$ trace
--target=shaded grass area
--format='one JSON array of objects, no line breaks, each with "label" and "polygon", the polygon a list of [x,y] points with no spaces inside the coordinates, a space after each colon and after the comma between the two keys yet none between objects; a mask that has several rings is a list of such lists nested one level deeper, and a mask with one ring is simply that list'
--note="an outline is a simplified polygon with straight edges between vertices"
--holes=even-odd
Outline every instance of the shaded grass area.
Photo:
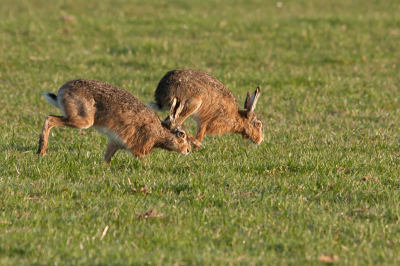
[{"label": "shaded grass area", "polygon": [[[400,261],[399,196],[399,89],[400,5],[397,1],[283,1],[281,7],[273,1],[149,1],[60,1],[3,1],[0,11],[0,162],[0,265],[29,264],[245,264],[310,265],[322,263],[321,254],[345,264],[396,264]],[[157,83],[166,72],[176,68],[192,68],[207,71],[223,82],[235,95],[242,107],[246,91],[261,85],[262,91],[256,111],[265,124],[265,143],[257,148],[237,136],[205,137],[205,148],[186,157],[158,150],[141,162],[125,152],[119,152],[108,168],[101,164],[107,140],[92,129],[84,131],[62,128],[52,129],[47,157],[36,158],[38,138],[45,115],[59,113],[44,101],[42,93],[46,91],[56,92],[63,83],[76,78],[93,78],[124,88],[143,101],[152,100]],[[188,120],[187,127],[194,134],[194,124]]]}]

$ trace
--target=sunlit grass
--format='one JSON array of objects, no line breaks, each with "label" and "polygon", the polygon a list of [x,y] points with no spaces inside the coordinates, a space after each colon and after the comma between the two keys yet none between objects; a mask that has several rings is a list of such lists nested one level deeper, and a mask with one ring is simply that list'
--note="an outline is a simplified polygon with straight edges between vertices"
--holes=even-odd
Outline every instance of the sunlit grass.
[{"label": "sunlit grass", "polygon": [[[79,1],[7,1],[2,1],[0,12],[0,166],[0,265],[122,264],[173,264],[178,265],[241,264],[312,265],[327,261],[338,261],[343,264],[398,264],[400,251],[399,206],[400,143],[399,128],[400,4],[396,1],[239,1]],[[44,101],[43,92],[55,92],[67,81],[78,78],[93,78],[124,88],[144,102],[151,100],[158,82],[166,72],[176,68],[192,68],[210,72],[232,91],[242,107],[247,90],[262,89],[256,111],[265,124],[265,142],[258,148],[234,135],[204,138],[204,149],[186,156],[156,150],[144,160],[137,160],[126,152],[120,151],[107,168],[102,162],[106,146],[106,138],[92,129],[81,131],[68,128],[54,128],[51,132],[47,157],[36,157],[39,134],[46,115],[60,113]],[[149,210],[155,210],[154,217],[144,217]],[[194,124],[188,121],[187,126],[194,135]]]}]

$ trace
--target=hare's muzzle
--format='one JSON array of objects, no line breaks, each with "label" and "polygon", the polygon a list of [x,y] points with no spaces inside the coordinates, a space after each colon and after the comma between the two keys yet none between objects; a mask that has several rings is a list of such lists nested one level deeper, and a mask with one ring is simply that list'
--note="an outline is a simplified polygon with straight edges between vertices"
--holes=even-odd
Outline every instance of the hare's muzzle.
[{"label": "hare's muzzle", "polygon": [[187,155],[191,152],[190,151],[188,148],[183,150],[182,149],[181,154],[186,155]]}]

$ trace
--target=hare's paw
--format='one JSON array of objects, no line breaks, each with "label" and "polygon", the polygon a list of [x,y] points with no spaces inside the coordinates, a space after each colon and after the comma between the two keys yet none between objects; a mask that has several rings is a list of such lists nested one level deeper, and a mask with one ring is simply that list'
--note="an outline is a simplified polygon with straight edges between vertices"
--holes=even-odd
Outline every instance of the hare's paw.
[{"label": "hare's paw", "polygon": [[197,151],[198,150],[202,148],[203,147],[201,143],[197,141],[196,142],[192,142],[193,148],[193,149]]}]

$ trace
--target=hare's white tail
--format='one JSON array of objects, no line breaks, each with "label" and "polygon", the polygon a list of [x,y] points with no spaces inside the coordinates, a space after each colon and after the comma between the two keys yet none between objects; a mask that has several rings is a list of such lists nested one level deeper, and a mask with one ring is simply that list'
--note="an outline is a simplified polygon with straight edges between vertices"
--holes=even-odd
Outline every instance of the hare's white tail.
[{"label": "hare's white tail", "polygon": [[157,112],[161,112],[165,111],[159,104],[152,102],[146,102],[147,105],[152,109]]},{"label": "hare's white tail", "polygon": [[59,109],[60,109],[57,97],[58,96],[53,93],[52,93],[46,92],[48,93],[44,93],[45,98],[49,104],[50,103],[53,106]]}]

